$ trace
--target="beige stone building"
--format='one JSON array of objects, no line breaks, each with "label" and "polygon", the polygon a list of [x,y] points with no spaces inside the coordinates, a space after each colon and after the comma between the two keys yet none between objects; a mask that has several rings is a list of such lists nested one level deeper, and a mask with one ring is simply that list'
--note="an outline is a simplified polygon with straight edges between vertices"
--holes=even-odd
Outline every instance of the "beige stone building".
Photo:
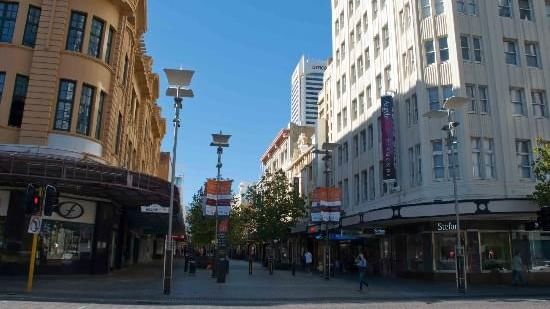
[{"label": "beige stone building", "polygon": [[[152,72],[152,58],[146,54],[143,36],[147,28],[147,2],[143,0],[23,0],[19,1],[0,1],[0,273],[24,273],[29,259],[31,236],[18,226],[26,226],[31,214],[44,214],[39,239],[40,254],[37,269],[38,273],[102,273],[162,256],[168,218],[164,213],[142,213],[140,206],[159,205],[168,207],[170,197],[168,181],[170,156],[165,152],[161,157],[160,144],[166,132],[166,125],[156,101],[159,95],[159,76]],[[25,202],[26,188],[31,185],[38,189],[54,186],[60,194],[59,203],[49,215],[35,208],[21,207]],[[176,229],[183,226],[178,190],[174,198]]]},{"label": "beige stone building", "polygon": [[142,36],[146,30],[146,1],[46,1],[33,0],[13,2],[0,1],[0,7],[4,10],[0,51],[0,144],[15,144],[80,153],[97,161],[157,176],[159,168],[160,143],[165,133],[165,121],[160,115],[160,108],[156,103],[159,93],[159,76],[152,72],[152,58],[146,54]]}]

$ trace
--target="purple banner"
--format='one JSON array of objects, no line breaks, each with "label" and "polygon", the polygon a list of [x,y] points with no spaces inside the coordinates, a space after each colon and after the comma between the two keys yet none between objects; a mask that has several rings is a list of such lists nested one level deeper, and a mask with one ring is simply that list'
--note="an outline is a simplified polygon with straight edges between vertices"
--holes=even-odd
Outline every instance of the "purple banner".
[{"label": "purple banner", "polygon": [[383,165],[383,180],[392,180],[396,179],[395,164],[394,130],[393,109],[393,96],[383,96],[381,99],[381,125]]}]

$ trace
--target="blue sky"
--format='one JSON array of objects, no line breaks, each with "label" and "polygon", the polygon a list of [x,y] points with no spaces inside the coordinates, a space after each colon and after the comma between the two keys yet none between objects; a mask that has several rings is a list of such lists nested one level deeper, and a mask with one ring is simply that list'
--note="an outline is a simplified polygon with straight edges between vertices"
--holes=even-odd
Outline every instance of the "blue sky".
[{"label": "blue sky", "polygon": [[257,180],[260,172],[260,157],[280,129],[288,124],[290,116],[290,76],[301,55],[305,54],[313,58],[324,59],[330,57],[331,41],[330,0],[240,0],[236,1],[218,0],[209,1],[201,0],[149,0],[148,5],[148,29],[146,40],[148,52],[154,59],[154,69],[161,77],[161,96],[158,102],[167,121],[167,133],[162,145],[162,151],[171,151],[173,138],[173,127],[171,121],[173,117],[172,99],[163,95],[167,84],[162,68],[193,68],[196,72],[192,82],[195,98],[184,100],[178,141],[176,174],[184,174],[184,201],[189,201],[207,177],[216,177],[216,150],[209,146],[212,134],[220,131],[232,135],[229,148],[224,151],[222,176],[234,179],[236,185],[240,180],[252,181]]}]

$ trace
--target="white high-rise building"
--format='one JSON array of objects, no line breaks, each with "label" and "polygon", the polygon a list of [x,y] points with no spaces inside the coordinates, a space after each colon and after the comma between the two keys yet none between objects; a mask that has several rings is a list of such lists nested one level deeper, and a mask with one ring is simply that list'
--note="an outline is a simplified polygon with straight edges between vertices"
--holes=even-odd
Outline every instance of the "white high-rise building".
[{"label": "white high-rise building", "polygon": [[[490,272],[511,270],[513,252],[518,250],[531,271],[532,281],[550,268],[543,260],[550,260],[550,236],[528,228],[535,219],[538,207],[528,196],[534,192],[535,180],[532,166],[537,137],[550,142],[548,99],[550,88],[550,0],[332,0],[332,26],[333,62],[330,68],[330,98],[325,98],[328,138],[340,146],[334,151],[333,182],[342,188],[344,216],[342,220],[343,229],[359,229],[372,236],[362,239],[361,248],[368,250],[371,259],[378,262],[377,270],[384,274],[417,273],[419,277],[454,278],[456,231],[453,185],[453,162],[457,162],[458,206],[461,220],[462,242],[466,249],[466,268],[472,278],[490,278]],[[452,96],[468,97],[468,103],[452,112],[458,123],[456,150],[448,150],[444,127],[448,120],[422,117],[428,112],[441,109],[445,100]],[[390,138],[385,140],[394,148],[395,182],[384,181],[383,172],[387,158],[383,157],[383,125],[388,117],[381,113],[381,101],[386,93],[393,97]]]},{"label": "white high-rise building", "polygon": [[301,126],[315,126],[317,122],[317,100],[319,91],[323,88],[323,75],[326,68],[326,61],[308,59],[304,56],[302,56],[292,75],[291,84],[291,122]]}]

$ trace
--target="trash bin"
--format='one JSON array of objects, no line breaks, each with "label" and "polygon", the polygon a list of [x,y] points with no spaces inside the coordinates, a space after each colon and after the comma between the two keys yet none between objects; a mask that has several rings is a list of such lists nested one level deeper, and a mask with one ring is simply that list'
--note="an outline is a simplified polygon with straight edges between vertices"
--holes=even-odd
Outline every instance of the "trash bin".
[{"label": "trash bin", "polygon": [[194,275],[196,271],[196,262],[194,260],[190,260],[192,261],[189,261],[189,274],[193,274]]}]

